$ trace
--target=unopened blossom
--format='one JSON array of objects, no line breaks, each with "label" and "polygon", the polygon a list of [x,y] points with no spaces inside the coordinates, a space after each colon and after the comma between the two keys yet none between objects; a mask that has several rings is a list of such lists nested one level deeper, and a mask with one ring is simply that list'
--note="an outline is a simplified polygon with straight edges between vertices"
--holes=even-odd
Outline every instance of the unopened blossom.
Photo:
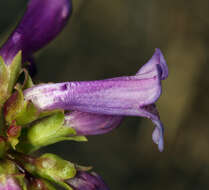
[{"label": "unopened blossom", "polygon": [[0,50],[0,54],[3,58],[7,65],[11,64],[12,60],[21,49],[23,57],[23,62],[27,60],[31,57],[33,53],[41,48],[57,36],[58,33],[62,30],[66,23],[72,11],[71,0],[30,0],[27,7],[26,11],[21,21]]},{"label": "unopened blossom", "polygon": [[71,127],[74,129],[75,129],[77,135],[85,135],[83,136],[91,135],[95,135],[107,133],[111,131],[118,126],[122,119],[122,116],[104,115],[88,113],[86,112],[73,111],[65,115],[65,121],[64,125],[67,126]]},{"label": "unopened blossom", "polygon": [[95,172],[90,173],[82,171],[79,171],[74,178],[72,178],[68,180],[66,180],[66,183],[75,190],[109,190],[109,188],[107,186],[98,174],[94,173]]},{"label": "unopened blossom", "polygon": [[11,176],[0,176],[0,190],[22,190],[21,186],[20,185],[16,179]]},{"label": "unopened blossom", "polygon": [[160,120],[159,115],[155,106],[155,103],[160,96],[162,91],[161,80],[164,80],[168,74],[168,69],[164,58],[160,50],[156,49],[155,53],[149,61],[133,76],[126,76],[103,80],[93,81],[69,82],[50,84],[42,84],[28,89],[24,91],[24,96],[26,100],[32,101],[35,106],[40,110],[45,111],[58,109],[71,110],[96,114],[122,116],[140,116],[148,118],[152,120],[156,127],[153,133],[153,141],[157,144],[160,151],[163,151],[163,126]]}]

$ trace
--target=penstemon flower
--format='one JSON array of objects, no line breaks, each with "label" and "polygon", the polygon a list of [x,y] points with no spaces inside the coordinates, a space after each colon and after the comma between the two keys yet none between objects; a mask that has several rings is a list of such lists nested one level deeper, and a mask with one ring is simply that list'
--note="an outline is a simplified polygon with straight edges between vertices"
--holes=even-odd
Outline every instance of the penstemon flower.
[{"label": "penstemon flower", "polygon": [[30,0],[27,7],[26,11],[22,19],[7,41],[0,50],[0,54],[4,60],[7,65],[11,64],[13,59],[20,50],[22,51],[23,61],[27,61],[31,57],[33,53],[41,48],[54,38],[56,37],[58,33],[62,30],[66,23],[69,17],[72,12],[71,0]]},{"label": "penstemon flower", "polygon": [[[161,152],[163,149],[163,127],[158,114],[155,104],[161,93],[161,81],[167,77],[168,71],[164,58],[160,50],[157,48],[152,58],[133,76],[128,76],[109,79],[99,81],[69,82],[53,84],[42,84],[28,89],[24,91],[24,98],[27,100],[32,102],[39,110],[46,111],[58,109],[73,110],[97,114],[123,116],[140,116],[148,118],[152,120],[156,127],[153,133],[153,140],[158,146]],[[72,123],[74,122],[69,120],[68,124]]]},{"label": "penstemon flower", "polygon": [[25,13],[22,19],[6,42],[0,49],[0,159],[0,190],[55,190],[54,183],[68,190],[110,190],[98,174],[89,171],[90,167],[83,167],[65,160],[54,154],[45,154],[39,157],[31,157],[30,153],[44,146],[65,140],[73,140],[78,142],[87,141],[86,136],[103,134],[111,131],[117,127],[125,116],[138,116],[148,118],[154,123],[155,127],[152,137],[153,141],[157,144],[160,151],[163,151],[164,145],[163,139],[164,133],[163,125],[161,121],[155,104],[161,94],[162,90],[161,81],[167,78],[168,74],[168,70],[166,62],[159,48],[157,49],[151,59],[132,76],[125,76],[103,80],[91,81],[83,81],[40,84],[35,86],[27,71],[24,63],[29,62],[33,65],[33,54],[48,43],[58,35],[66,24],[72,12],[72,0],[30,0]]}]

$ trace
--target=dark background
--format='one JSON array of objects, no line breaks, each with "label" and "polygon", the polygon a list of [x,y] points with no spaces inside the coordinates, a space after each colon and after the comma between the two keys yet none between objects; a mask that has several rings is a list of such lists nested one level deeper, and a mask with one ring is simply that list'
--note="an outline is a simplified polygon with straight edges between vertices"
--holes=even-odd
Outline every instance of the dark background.
[{"label": "dark background", "polygon": [[[38,70],[36,81],[47,82],[51,81],[56,82],[78,80],[92,80],[125,75],[132,75],[149,59],[154,52],[154,48],[158,47],[163,51],[169,67],[169,78],[163,82],[163,93],[157,104],[165,127],[165,149],[164,153],[159,153],[151,138],[153,127],[152,123],[147,119],[134,117],[127,117],[117,130],[105,135],[89,137],[89,143],[63,142],[41,150],[57,153],[64,158],[80,164],[94,166],[94,170],[100,174],[109,185],[112,190],[155,190],[188,190],[202,190],[209,189],[209,93],[209,58],[208,54],[209,48],[209,0],[197,0],[186,1],[182,0],[171,1],[167,0],[145,0],[74,0],[74,12],[65,30],[50,44],[36,55]],[[2,41],[21,16],[26,5],[27,0],[0,0],[0,29]]]}]

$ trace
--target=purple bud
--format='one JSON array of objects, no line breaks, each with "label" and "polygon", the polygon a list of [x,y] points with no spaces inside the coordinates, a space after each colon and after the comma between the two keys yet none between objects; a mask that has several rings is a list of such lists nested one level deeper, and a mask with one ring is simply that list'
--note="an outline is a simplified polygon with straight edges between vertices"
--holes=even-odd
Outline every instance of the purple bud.
[{"label": "purple bud", "polygon": [[74,111],[65,115],[65,125],[66,125],[75,129],[77,133],[77,135],[85,135],[83,136],[90,135],[95,135],[107,133],[111,131],[118,126],[121,120],[122,120],[122,116],[103,115],[87,113],[83,112]]},{"label": "purple bud", "polygon": [[7,41],[0,50],[0,54],[8,65],[10,64],[16,54],[22,49],[23,62],[30,58],[31,54],[38,50],[51,41],[63,28],[67,22],[68,18],[72,11],[72,7],[71,0],[30,0],[28,4],[27,9],[22,19],[19,24],[11,35]]},{"label": "purple bud", "polygon": [[74,178],[72,178],[66,181],[67,184],[75,190],[109,190],[109,189],[105,183],[103,181],[100,176],[93,172],[92,173],[82,172],[84,171],[79,171]]},{"label": "purple bud", "polygon": [[128,76],[96,81],[69,82],[53,84],[44,84],[33,87],[24,91],[24,96],[26,100],[30,100],[39,109],[44,111],[58,109],[71,110],[96,114],[121,116],[142,116],[151,119],[157,128],[154,132],[153,137],[154,142],[158,145],[160,151],[163,151],[163,127],[154,104],[160,96],[162,90],[161,81],[167,77],[168,73],[168,69],[166,63],[160,50],[156,49],[155,53],[149,61],[133,76]]},{"label": "purple bud", "polygon": [[16,179],[15,179],[11,176],[7,176],[0,178],[0,190],[20,190],[22,189],[20,185],[17,181]]}]

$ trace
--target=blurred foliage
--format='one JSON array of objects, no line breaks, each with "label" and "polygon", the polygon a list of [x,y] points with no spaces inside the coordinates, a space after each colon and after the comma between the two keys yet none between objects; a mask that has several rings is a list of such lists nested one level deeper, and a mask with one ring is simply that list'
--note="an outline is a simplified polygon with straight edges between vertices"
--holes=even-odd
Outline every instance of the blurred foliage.
[{"label": "blurred foliage", "polygon": [[[94,170],[101,174],[112,190],[126,189],[133,190],[162,189],[177,190],[204,190],[209,188],[209,119],[208,114],[209,98],[209,58],[208,54],[209,46],[209,0],[185,1],[180,0],[172,1],[160,0],[156,1],[152,0],[143,1],[135,0],[74,0],[74,12],[69,24],[58,38],[36,55],[36,59],[39,72],[35,80],[45,82],[52,81],[89,80],[100,79],[117,76],[134,74],[151,56],[155,47],[159,47],[165,55],[169,68],[169,78],[163,82],[163,94],[160,99],[158,105],[162,120],[165,125],[165,149],[164,153],[159,153],[155,145],[151,142],[152,123],[144,119],[133,117],[126,118],[118,129],[107,135],[90,137],[88,143],[72,143],[66,142],[51,146],[44,150],[57,153],[65,158],[80,164],[94,166]],[[6,31],[10,30],[23,13],[27,0],[8,0],[0,2],[0,28],[2,39],[7,35]]]}]

